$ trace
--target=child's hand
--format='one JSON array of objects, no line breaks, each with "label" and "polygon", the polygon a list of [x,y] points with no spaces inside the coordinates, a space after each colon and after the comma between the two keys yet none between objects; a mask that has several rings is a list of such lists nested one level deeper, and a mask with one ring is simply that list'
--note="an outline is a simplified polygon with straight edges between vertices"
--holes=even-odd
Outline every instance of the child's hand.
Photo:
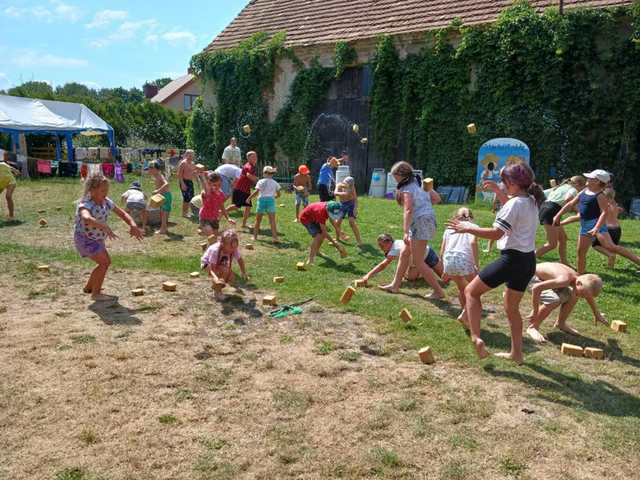
[{"label": "child's hand", "polygon": [[559,215],[555,215],[553,219],[553,225],[556,226],[560,226],[561,218]]},{"label": "child's hand", "polygon": [[129,231],[130,235],[140,241],[144,238],[144,233],[142,229],[136,226],[131,226]]},{"label": "child's hand", "polygon": [[455,231],[457,233],[465,233],[466,229],[466,228],[459,220],[455,219],[452,219],[445,222],[445,226],[450,229]]},{"label": "child's hand", "polygon": [[409,233],[405,233],[403,236],[403,240],[406,246],[410,245],[410,237]]},{"label": "child's hand", "polygon": [[113,240],[120,238],[111,230],[111,228],[106,225],[102,228],[108,239]]},{"label": "child's hand", "polygon": [[228,221],[228,223],[232,225],[236,225],[236,220],[229,218]]},{"label": "child's hand", "polygon": [[595,237],[597,233],[597,229],[595,227],[587,232],[587,236],[588,235],[592,237]]},{"label": "child's hand", "polygon": [[501,190],[500,189],[498,185],[495,181],[487,180],[485,180],[482,185],[483,190],[487,191],[488,190],[497,193]]},{"label": "child's hand", "polygon": [[598,312],[595,316],[595,323],[597,324],[598,322],[603,324],[607,326],[609,326],[609,322],[604,316],[602,313]]}]

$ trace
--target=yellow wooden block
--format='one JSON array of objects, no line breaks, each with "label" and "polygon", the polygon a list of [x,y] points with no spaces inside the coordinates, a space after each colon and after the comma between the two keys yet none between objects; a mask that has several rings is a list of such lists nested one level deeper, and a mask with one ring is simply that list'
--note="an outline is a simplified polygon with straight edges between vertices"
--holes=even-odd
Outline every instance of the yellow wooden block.
[{"label": "yellow wooden block", "polygon": [[246,250],[254,250],[254,245],[252,244],[246,244],[245,247]]},{"label": "yellow wooden block", "polygon": [[340,254],[341,258],[346,258],[348,255],[347,251],[343,247],[339,247],[338,250]]},{"label": "yellow wooden block", "polygon": [[277,297],[274,295],[267,295],[263,297],[263,305],[277,306]]},{"label": "yellow wooden block", "polygon": [[305,263],[303,262],[298,262],[296,265],[297,270],[301,271],[305,271],[306,269]]},{"label": "yellow wooden block", "polygon": [[467,130],[470,135],[475,135],[477,132],[477,127],[475,123],[471,123],[467,125]]},{"label": "yellow wooden block", "polygon": [[56,206],[56,211],[62,211],[62,207],[58,206],[57,208]]},{"label": "yellow wooden block", "polygon": [[207,241],[208,245],[213,245],[217,240],[217,235],[214,234],[207,237]]},{"label": "yellow wooden block", "polygon": [[344,304],[348,304],[351,300],[356,291],[353,287],[348,287],[343,293],[343,294],[341,298],[341,303]]},{"label": "yellow wooden block", "polygon": [[200,272],[196,272],[198,271],[194,272],[191,272],[190,275],[191,278],[198,278],[200,276]]},{"label": "yellow wooden block", "polygon": [[413,318],[411,314],[408,309],[404,308],[400,313],[400,317],[403,322],[407,323],[413,320]]},{"label": "yellow wooden block", "polygon": [[565,355],[576,357],[581,357],[584,355],[584,351],[582,347],[566,343],[563,343],[561,347],[561,353]]},{"label": "yellow wooden block", "polygon": [[225,287],[226,286],[225,282],[218,280],[219,281],[214,281],[212,285],[212,289],[218,292],[222,291]]},{"label": "yellow wooden block", "polygon": [[619,321],[613,321],[611,325],[612,330],[613,330],[619,333],[625,333],[627,330],[627,325],[625,322]]},{"label": "yellow wooden block", "polygon": [[422,185],[424,190],[428,192],[432,190],[433,190],[433,186],[434,180],[431,178],[427,178],[423,180],[423,184]]},{"label": "yellow wooden block", "polygon": [[199,245],[201,246],[203,252],[206,251],[209,245],[208,242],[203,242]]},{"label": "yellow wooden block", "polygon": [[276,283],[284,283],[285,279],[285,277],[281,276],[277,276],[273,277],[273,282]]},{"label": "yellow wooden block", "polygon": [[435,363],[435,359],[431,348],[427,346],[419,350],[419,357],[422,363],[428,364],[432,364]]},{"label": "yellow wooden block", "polygon": [[173,282],[167,281],[168,282],[164,282],[162,285],[163,290],[169,292],[175,292],[177,289],[177,284]]},{"label": "yellow wooden block", "polygon": [[41,227],[44,227],[48,225],[47,219],[41,218],[38,222]]},{"label": "yellow wooden block", "polygon": [[204,171],[206,167],[205,166],[205,165],[199,163],[195,165],[195,168],[200,171]]},{"label": "yellow wooden block", "polygon": [[286,204],[279,204],[279,208],[280,206],[281,208],[286,206],[284,205]]},{"label": "yellow wooden block", "polygon": [[367,282],[364,280],[360,279],[354,281],[354,287],[357,288],[366,288],[367,286]]},{"label": "yellow wooden block", "polygon": [[152,196],[151,197],[149,203],[150,207],[155,209],[160,208],[163,204],[165,200],[165,197],[161,194],[156,194]]},{"label": "yellow wooden block", "polygon": [[45,214],[46,212],[46,210],[38,210],[37,213],[40,214]]},{"label": "yellow wooden block", "polygon": [[50,269],[49,265],[41,265],[37,267],[38,271],[46,273],[49,273]]},{"label": "yellow wooden block", "polygon": [[604,350],[598,348],[588,347],[584,349],[584,355],[585,357],[597,360],[604,360],[605,356],[604,354]]},{"label": "yellow wooden block", "polygon": [[136,289],[133,289],[131,292],[132,295],[137,297],[138,296],[143,296],[145,293],[144,289],[140,288]]}]

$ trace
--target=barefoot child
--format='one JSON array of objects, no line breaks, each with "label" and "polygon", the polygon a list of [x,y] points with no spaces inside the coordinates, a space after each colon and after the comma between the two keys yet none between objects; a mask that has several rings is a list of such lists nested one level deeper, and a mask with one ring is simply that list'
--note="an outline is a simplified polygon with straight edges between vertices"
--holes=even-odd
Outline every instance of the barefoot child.
[{"label": "barefoot child", "polygon": [[342,257],[346,256],[346,250],[331,237],[326,228],[326,222],[329,218],[335,229],[335,223],[342,216],[342,211],[339,203],[334,201],[322,202],[312,203],[303,210],[300,215],[300,222],[307,230],[313,239],[310,245],[309,256],[306,264],[313,265],[316,257],[324,240],[327,239],[340,253]]},{"label": "barefoot child", "polygon": [[276,200],[280,195],[281,186],[272,178],[276,171],[274,167],[268,166],[263,167],[263,178],[257,182],[255,190],[249,197],[247,201],[250,202],[254,197],[258,196],[255,224],[254,225],[254,240],[257,240],[259,232],[261,221],[266,213],[268,216],[271,229],[273,243],[279,243],[278,234],[276,224]]},{"label": "barefoot child", "polygon": [[294,222],[299,222],[299,215],[300,207],[305,208],[309,205],[309,194],[312,187],[312,182],[309,169],[306,165],[300,165],[298,168],[298,173],[294,176],[293,183],[295,194],[296,218]]},{"label": "barefoot child", "polygon": [[4,161],[4,151],[0,149],[0,193],[6,190],[5,196],[8,210],[8,220],[14,220],[14,208],[13,193],[15,190],[17,183],[14,174],[19,176],[20,172]]},{"label": "barefoot child", "polygon": [[[624,211],[617,203],[615,199],[615,192],[613,188],[609,187],[604,190],[604,194],[609,201],[609,205],[606,211],[606,226],[612,241],[615,245],[619,245],[620,243],[622,232],[618,217]],[[613,268],[615,266],[616,254],[605,249],[597,238],[594,238],[592,244],[593,248],[600,253],[608,257],[608,264],[609,268]]]},{"label": "barefoot child", "polygon": [[349,223],[358,245],[362,245],[362,241],[357,223],[356,224],[358,202],[357,193],[355,185],[355,181],[353,177],[350,176],[345,178],[342,182],[338,183],[334,192],[337,199],[340,201],[343,212],[343,217],[337,222],[338,232],[338,236],[340,239],[340,230],[343,219],[348,218]]},{"label": "barefoot child", "polygon": [[[511,352],[497,355],[503,358],[508,358],[519,364],[523,361],[522,344],[522,318],[519,311],[519,304],[526,289],[535,272],[535,240],[538,221],[538,207],[544,199],[544,192],[534,181],[535,175],[527,164],[513,164],[501,170],[500,175],[505,185],[509,198],[498,213],[492,228],[472,227],[458,220],[450,220],[446,225],[457,233],[469,233],[481,238],[497,240],[497,246],[501,251],[500,258],[483,269],[465,289],[466,311],[471,333],[471,339],[479,358],[485,358],[489,355],[480,336],[480,326],[482,311],[481,295],[505,283],[504,305],[511,331]],[[494,181],[491,190],[499,191]]]},{"label": "barefoot child", "polygon": [[598,169],[584,175],[587,179],[587,186],[580,194],[566,204],[554,218],[554,224],[560,225],[563,214],[577,205],[580,218],[580,235],[578,241],[577,266],[578,275],[586,272],[586,257],[594,236],[598,240],[601,246],[608,251],[614,254],[622,255],[640,266],[640,258],[622,246],[614,244],[606,226],[606,219],[609,206],[609,201],[603,193],[604,188],[611,180],[610,174],[603,170]]},{"label": "barefoot child", "polygon": [[202,206],[199,212],[200,234],[205,236],[218,235],[219,227],[219,219],[222,214],[230,224],[235,225],[235,221],[230,219],[224,207],[225,200],[225,196],[221,189],[221,180],[220,175],[214,172],[201,172],[200,177],[203,188],[201,195],[202,202]]},{"label": "barefoot child", "polygon": [[[239,242],[237,234],[234,230],[226,230],[222,234],[219,240],[207,248],[201,259],[201,268],[207,271],[214,283],[221,282],[226,284],[234,282],[235,278],[232,268],[234,258],[237,262],[241,272],[241,276],[244,280],[248,279],[245,263],[241,255],[239,248]],[[216,299],[222,299],[223,297],[219,291],[216,291]]]},{"label": "barefoot child", "polygon": [[121,200],[125,205],[125,210],[136,222],[136,224],[141,223],[141,227],[143,231],[146,231],[148,219],[148,215],[146,203],[146,196],[142,191],[140,183],[141,182],[135,181],[130,185],[130,188],[121,195]]},{"label": "barefoot child", "polygon": [[[448,227],[443,234],[440,255],[443,259],[444,267],[444,273],[452,280],[456,283],[458,290],[458,295],[462,311],[457,319],[466,326],[468,323],[465,308],[466,301],[465,296],[465,289],[469,283],[475,278],[479,269],[478,250],[478,246],[477,237],[469,233],[458,233]],[[473,221],[473,213],[466,206],[458,209],[452,220],[458,221],[463,226],[467,228],[479,228]]]},{"label": "barefoot child", "polygon": [[[436,232],[436,223],[435,214],[432,204],[441,202],[439,194],[434,190],[427,192],[423,189],[421,179],[413,174],[413,168],[408,162],[398,162],[392,167],[391,172],[397,183],[396,199],[399,204],[403,206],[403,227],[404,235],[403,240],[410,249],[404,249],[400,257],[394,278],[391,284],[379,287],[384,290],[391,293],[397,293],[410,264],[411,258],[418,259],[424,259],[428,243]],[[422,262],[416,262],[416,266],[424,279],[433,289],[433,293],[426,298],[433,299],[443,299],[446,295],[432,271]]]},{"label": "barefoot child", "polygon": [[105,245],[105,238],[113,240],[118,238],[107,224],[108,215],[112,210],[130,227],[129,234],[139,240],[143,239],[143,231],[139,229],[131,216],[116,205],[108,196],[109,182],[103,175],[97,174],[88,178],[85,183],[85,191],[83,197],[79,200],[76,213],[74,236],[75,247],[80,256],[89,258],[94,261],[97,265],[93,270],[84,289],[84,293],[90,293],[93,300],[98,301],[112,300],[114,297],[101,294],[102,286],[111,261]]},{"label": "barefoot child", "polygon": [[[377,239],[378,245],[385,256],[385,259],[377,265],[361,279],[367,283],[370,279],[384,270],[394,261],[399,258],[403,250],[407,248],[403,240],[394,240],[392,236],[388,234],[380,234]],[[442,265],[440,259],[433,249],[429,248],[428,253],[424,260],[428,267],[434,270],[434,271],[440,278],[443,274]],[[417,269],[414,265],[415,275],[411,279],[411,268],[407,273],[407,280],[415,280],[420,277],[417,273]]]},{"label": "barefoot child", "polygon": [[155,233],[164,235],[168,234],[168,221],[170,213],[172,209],[172,194],[170,190],[169,184],[162,173],[160,163],[157,161],[152,161],[149,165],[149,173],[153,178],[155,186],[155,189],[152,193],[153,195],[160,194],[164,197],[164,202],[160,208],[161,228]]},{"label": "barefoot child", "polygon": [[567,324],[567,320],[574,308],[579,298],[584,298],[590,306],[594,316],[594,321],[608,326],[608,322],[600,312],[595,299],[602,290],[602,281],[600,277],[592,274],[578,275],[576,271],[561,263],[539,263],[536,267],[535,275],[531,285],[533,309],[529,317],[529,325],[527,329],[527,335],[536,342],[542,343],[547,341],[539,330],[541,324],[556,308],[560,307],[559,315],[554,327],[571,334],[578,335],[577,331]]}]

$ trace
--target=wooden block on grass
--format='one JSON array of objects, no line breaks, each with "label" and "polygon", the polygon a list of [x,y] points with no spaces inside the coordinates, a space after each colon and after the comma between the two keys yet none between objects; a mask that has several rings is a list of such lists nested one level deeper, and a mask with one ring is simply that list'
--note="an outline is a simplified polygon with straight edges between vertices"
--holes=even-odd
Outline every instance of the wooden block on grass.
[{"label": "wooden block on grass", "polygon": [[341,258],[345,258],[349,255],[348,254],[346,250],[347,249],[341,248],[339,251]]},{"label": "wooden block on grass", "polygon": [[405,323],[411,322],[413,319],[412,315],[411,314],[408,309],[404,308],[400,313],[400,316],[401,320]]},{"label": "wooden block on grass", "polygon": [[215,244],[217,240],[217,235],[214,234],[207,237],[207,243],[209,246]]},{"label": "wooden block on grass", "polygon": [[341,303],[344,304],[348,304],[351,300],[356,291],[353,287],[348,287],[343,293],[341,299]]},{"label": "wooden block on grass", "polygon": [[428,192],[432,190],[433,190],[433,186],[434,180],[431,178],[427,178],[423,180],[423,185],[422,183],[423,190],[427,191]]},{"label": "wooden block on grass", "polygon": [[281,208],[286,206],[284,205],[286,204],[279,204],[279,208],[280,206]]},{"label": "wooden block on grass", "polygon": [[49,273],[50,269],[49,265],[41,265],[37,267],[38,271],[46,273]]},{"label": "wooden block on grass", "polygon": [[150,207],[154,209],[160,208],[163,204],[165,200],[165,197],[161,194],[156,194],[152,196],[151,197],[149,203]]},{"label": "wooden block on grass", "polygon": [[305,271],[306,269],[305,263],[303,262],[297,262],[296,267],[298,271]]},{"label": "wooden block on grass", "polygon": [[627,325],[625,322],[619,321],[613,321],[611,325],[612,330],[613,330],[619,333],[625,333],[627,330]]},{"label": "wooden block on grass", "polygon": [[245,247],[246,250],[254,250],[254,245],[252,244],[246,244]]},{"label": "wooden block on grass", "polygon": [[566,343],[563,343],[561,347],[561,353],[565,355],[576,357],[581,357],[584,355],[584,351],[582,347]]},{"label": "wooden block on grass", "polygon": [[585,357],[597,360],[604,360],[605,356],[604,355],[604,350],[598,348],[588,347],[584,349],[584,355]]},{"label": "wooden block on grass", "polygon": [[194,272],[191,272],[190,275],[191,278],[198,278],[200,276],[200,272],[196,272],[198,271]]},{"label": "wooden block on grass", "polygon": [[277,306],[277,297],[274,295],[267,295],[263,297],[263,305]]},{"label": "wooden block on grass", "polygon": [[276,283],[284,283],[285,279],[285,277],[281,276],[277,276],[273,277],[273,282]]},{"label": "wooden block on grass", "polygon": [[212,285],[212,289],[217,292],[221,292],[225,287],[226,286],[225,282],[221,281],[217,280],[219,281],[214,281]]},{"label": "wooden block on grass", "polygon": [[48,224],[47,220],[43,218],[40,218],[38,222],[41,227],[46,227]]},{"label": "wooden block on grass", "polygon": [[56,206],[56,211],[62,211],[62,207],[58,206],[57,208]]},{"label": "wooden block on grass", "polygon": [[37,213],[40,214],[45,214],[46,212],[46,210],[38,210]]},{"label": "wooden block on grass", "polygon": [[137,297],[139,296],[143,296],[145,293],[144,289],[140,288],[136,289],[134,289],[131,291],[132,295]]},{"label": "wooden block on grass", "polygon": [[364,280],[360,279],[354,281],[354,287],[357,288],[366,288],[367,286],[367,282]]},{"label": "wooden block on grass", "polygon": [[419,357],[422,363],[427,364],[431,364],[435,363],[435,360],[431,347],[425,347],[420,350],[419,351]]},{"label": "wooden block on grass", "polygon": [[177,291],[177,284],[173,282],[167,281],[168,282],[164,282],[162,285],[163,290],[167,292],[173,292]]}]

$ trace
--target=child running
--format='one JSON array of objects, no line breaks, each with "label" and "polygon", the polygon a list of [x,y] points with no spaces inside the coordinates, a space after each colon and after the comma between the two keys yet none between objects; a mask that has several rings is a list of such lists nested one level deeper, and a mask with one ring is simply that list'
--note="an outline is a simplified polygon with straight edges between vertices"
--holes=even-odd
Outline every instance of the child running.
[{"label": "child running", "polygon": [[343,212],[343,216],[337,223],[338,232],[337,234],[339,239],[340,237],[341,225],[344,218],[348,218],[349,223],[358,245],[362,247],[362,241],[356,220],[357,216],[358,201],[354,178],[350,176],[345,178],[342,182],[338,183],[334,192],[337,199],[340,201]]},{"label": "child running", "polygon": [[220,215],[224,216],[230,224],[235,225],[235,221],[229,218],[224,205],[226,198],[221,189],[222,182],[220,175],[214,172],[201,172],[200,175],[203,190],[201,194],[202,206],[199,211],[200,234],[205,236],[218,235]]},{"label": "child running", "polygon": [[108,215],[112,210],[130,227],[129,234],[140,241],[143,237],[143,232],[136,224],[132,217],[118,206],[108,197],[109,181],[101,174],[97,174],[88,178],[85,183],[85,189],[83,197],[79,200],[76,213],[74,235],[75,246],[80,256],[89,258],[97,264],[93,270],[84,288],[84,293],[90,293],[93,301],[105,301],[112,300],[117,297],[102,294],[101,289],[111,260],[106,248],[105,239],[113,240],[118,238],[107,224]]},{"label": "child running", "polygon": [[[609,187],[604,190],[604,194],[609,201],[609,205],[606,211],[606,223],[607,229],[612,241],[615,245],[619,245],[621,240],[622,230],[619,221],[619,216],[623,211],[616,201],[615,196],[615,190]],[[593,239],[592,245],[595,250],[608,257],[608,268],[614,268],[616,260],[616,254],[605,249],[601,244],[597,237]]]},{"label": "child running", "polygon": [[[235,278],[232,268],[234,258],[237,262],[241,272],[241,276],[244,280],[248,279],[245,263],[241,255],[239,248],[239,241],[237,233],[232,229],[224,231],[217,242],[208,247],[201,259],[201,268],[207,271],[214,283],[221,282],[226,284],[233,283]],[[222,293],[216,290],[216,299],[219,300],[225,299]]]},{"label": "child running", "polygon": [[[385,270],[392,262],[399,258],[403,250],[407,248],[403,240],[394,240],[392,236],[386,233],[378,236],[377,241],[379,247],[385,256],[385,259],[378,264],[369,272],[361,278],[367,284],[371,278]],[[440,278],[443,273],[442,263],[434,250],[429,248],[424,261]],[[420,277],[417,273],[412,277],[410,268],[407,273],[406,278],[411,281]],[[417,272],[417,269],[414,265],[413,269]]]},{"label": "child running", "polygon": [[577,263],[577,271],[580,275],[586,272],[586,257],[594,237],[598,240],[601,246],[611,253],[621,255],[640,266],[640,258],[625,248],[614,243],[607,229],[606,222],[607,213],[609,206],[609,201],[603,193],[604,188],[610,183],[611,177],[609,173],[601,169],[597,169],[592,172],[583,174],[587,179],[587,185],[585,190],[568,202],[563,207],[554,218],[554,224],[560,225],[563,214],[577,206],[580,217],[580,235],[578,240]]},{"label": "child running", "polygon": [[279,239],[276,224],[276,200],[280,195],[281,186],[272,178],[276,171],[274,167],[268,166],[263,167],[263,178],[257,182],[254,192],[249,197],[246,201],[250,203],[253,198],[258,196],[258,200],[254,228],[254,240],[257,240],[260,229],[260,225],[264,214],[268,215],[272,236],[273,243],[279,243]]},{"label": "child running", "polygon": [[161,194],[164,198],[164,202],[160,208],[161,228],[155,234],[165,235],[168,234],[168,221],[170,213],[172,209],[172,195],[169,184],[163,174],[162,174],[160,162],[156,160],[149,163],[149,173],[153,178],[155,186],[155,190],[153,191],[152,195]]},{"label": "child running", "polygon": [[313,238],[310,246],[308,259],[306,263],[313,266],[316,257],[324,240],[327,239],[340,253],[344,258],[347,254],[345,249],[331,237],[326,228],[326,221],[330,219],[335,229],[335,222],[341,218],[342,214],[342,210],[339,202],[333,201],[328,202],[317,202],[309,205],[300,213],[300,223],[306,228],[308,232]]},{"label": "child running", "polygon": [[[519,311],[519,304],[528,285],[535,272],[536,259],[535,254],[535,239],[538,222],[538,207],[544,199],[544,192],[534,181],[535,175],[527,164],[513,164],[502,169],[500,175],[504,183],[509,199],[504,201],[503,207],[498,213],[492,228],[473,227],[466,223],[456,219],[448,221],[447,226],[457,233],[469,233],[478,237],[497,240],[497,246],[501,251],[500,258],[483,269],[465,289],[466,311],[473,344],[479,357],[484,359],[489,355],[483,341],[480,337],[480,327],[482,311],[481,295],[506,283],[504,305],[511,331],[511,352],[495,354],[502,358],[508,358],[519,364],[523,362],[522,343],[522,318]],[[501,194],[496,182],[486,182],[487,186],[497,194]]]},{"label": "child running", "polygon": [[293,183],[295,194],[296,218],[294,222],[299,222],[299,215],[300,207],[305,208],[309,205],[309,194],[312,187],[312,181],[309,169],[306,165],[300,165],[298,168],[298,173],[294,176]]},{"label": "child running", "polygon": [[531,285],[533,309],[528,318],[529,322],[527,330],[527,335],[536,342],[543,343],[547,341],[540,331],[540,325],[556,308],[561,307],[554,327],[572,335],[579,335],[579,332],[570,326],[567,321],[579,298],[584,298],[590,306],[596,323],[609,324],[606,319],[599,310],[595,299],[601,291],[603,285],[600,277],[592,274],[578,275],[576,271],[561,263],[538,263],[536,267],[535,275]]},{"label": "child running", "polygon": [[146,202],[146,197],[141,188],[140,182],[134,181],[126,191],[122,194],[121,199],[125,206],[126,211],[134,220],[137,224],[141,223],[141,227],[144,232],[146,232],[148,217]]},{"label": "child running", "polygon": [[[468,324],[465,308],[465,289],[469,283],[475,278],[479,269],[478,244],[477,237],[469,233],[458,233],[450,228],[447,228],[444,232],[441,247],[440,256],[442,257],[444,266],[444,272],[450,279],[454,281],[458,289],[458,295],[462,311],[457,319],[464,325]],[[459,222],[463,227],[477,229],[479,226],[472,222],[473,218],[472,212],[466,206],[458,209],[452,220]]]},{"label": "child running", "polygon": [[[427,192],[423,189],[421,179],[413,173],[413,167],[407,162],[397,162],[390,171],[397,183],[396,200],[404,209],[403,221],[404,243],[411,248],[402,251],[393,281],[389,285],[380,286],[381,289],[391,293],[398,293],[402,281],[411,263],[411,258],[418,259],[425,258],[428,241],[432,239],[436,229],[436,219],[432,204],[441,202],[439,194],[434,190]],[[433,293],[426,298],[430,299],[443,299],[446,295],[433,272],[422,262],[416,260],[416,265],[422,277],[433,289]]]},{"label": "child running", "polygon": [[14,175],[20,176],[20,172],[4,161],[4,151],[0,149],[0,193],[6,190],[5,196],[7,205],[8,215],[7,220],[14,220],[14,205],[13,196],[17,183]]}]

